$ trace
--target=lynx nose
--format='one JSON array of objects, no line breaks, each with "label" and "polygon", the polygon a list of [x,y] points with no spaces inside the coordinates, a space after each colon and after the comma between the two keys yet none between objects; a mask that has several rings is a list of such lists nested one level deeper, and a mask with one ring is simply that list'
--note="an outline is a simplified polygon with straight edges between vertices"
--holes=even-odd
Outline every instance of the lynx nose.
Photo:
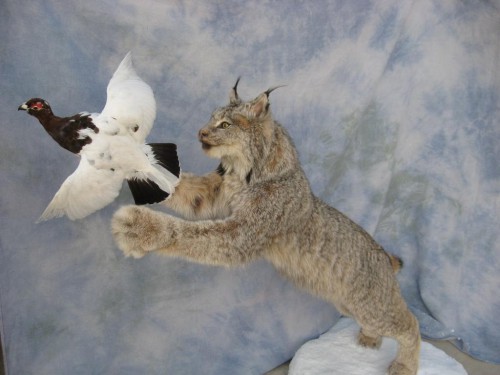
[{"label": "lynx nose", "polygon": [[209,134],[209,133],[208,129],[204,128],[202,128],[199,132],[199,139],[201,140],[203,138],[208,136]]}]

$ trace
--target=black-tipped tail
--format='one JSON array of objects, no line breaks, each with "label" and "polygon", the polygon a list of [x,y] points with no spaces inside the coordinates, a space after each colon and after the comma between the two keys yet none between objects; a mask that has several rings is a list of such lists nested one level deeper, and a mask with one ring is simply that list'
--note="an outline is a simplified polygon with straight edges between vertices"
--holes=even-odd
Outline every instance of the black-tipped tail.
[{"label": "black-tipped tail", "polygon": [[177,177],[179,177],[180,173],[180,166],[177,153],[177,148],[176,144],[170,143],[149,143],[148,145],[150,146],[153,152],[154,156],[158,163],[158,164],[169,171]]},{"label": "black-tipped tail", "polygon": [[403,268],[404,264],[403,260],[400,258],[394,255],[390,254],[388,254],[389,256],[390,262],[393,269],[395,273],[397,273]]},{"label": "black-tipped tail", "polygon": [[148,180],[140,180],[135,178],[133,179],[127,180],[127,182],[131,191],[136,205],[141,205],[158,203],[164,201],[170,194],[159,188],[159,187],[155,182]]}]

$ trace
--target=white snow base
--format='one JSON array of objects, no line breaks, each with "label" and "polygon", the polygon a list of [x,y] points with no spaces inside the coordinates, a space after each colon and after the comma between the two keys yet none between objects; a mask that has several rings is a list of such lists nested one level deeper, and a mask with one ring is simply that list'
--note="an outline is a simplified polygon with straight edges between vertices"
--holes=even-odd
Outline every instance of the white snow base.
[{"label": "white snow base", "polygon": [[[298,350],[290,364],[289,375],[319,375],[323,374],[334,375],[379,375],[387,374],[387,369],[396,355],[397,349],[397,342],[390,338],[383,338],[382,344],[379,350],[364,348],[356,344],[359,327],[356,322],[348,318],[343,318],[327,332],[315,340],[309,341]],[[468,375],[462,365],[443,351],[426,342],[422,342],[418,375]]]}]

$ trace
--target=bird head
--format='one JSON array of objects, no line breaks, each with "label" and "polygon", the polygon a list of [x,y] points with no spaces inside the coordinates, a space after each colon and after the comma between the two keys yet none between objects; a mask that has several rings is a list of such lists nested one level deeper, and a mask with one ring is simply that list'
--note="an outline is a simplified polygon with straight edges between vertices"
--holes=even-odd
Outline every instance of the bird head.
[{"label": "bird head", "polygon": [[25,110],[27,113],[36,117],[41,114],[44,113],[52,113],[51,107],[50,106],[48,102],[43,99],[39,98],[32,98],[27,101],[19,106],[17,110]]}]

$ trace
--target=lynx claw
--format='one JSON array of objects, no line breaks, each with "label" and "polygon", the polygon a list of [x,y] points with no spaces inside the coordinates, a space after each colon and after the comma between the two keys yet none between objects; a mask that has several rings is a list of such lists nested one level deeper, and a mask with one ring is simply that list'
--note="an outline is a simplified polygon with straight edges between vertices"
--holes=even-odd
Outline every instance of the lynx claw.
[{"label": "lynx claw", "polygon": [[132,257],[136,259],[139,259],[146,255],[146,252],[142,250],[131,250],[122,248],[122,250],[126,257]]}]

